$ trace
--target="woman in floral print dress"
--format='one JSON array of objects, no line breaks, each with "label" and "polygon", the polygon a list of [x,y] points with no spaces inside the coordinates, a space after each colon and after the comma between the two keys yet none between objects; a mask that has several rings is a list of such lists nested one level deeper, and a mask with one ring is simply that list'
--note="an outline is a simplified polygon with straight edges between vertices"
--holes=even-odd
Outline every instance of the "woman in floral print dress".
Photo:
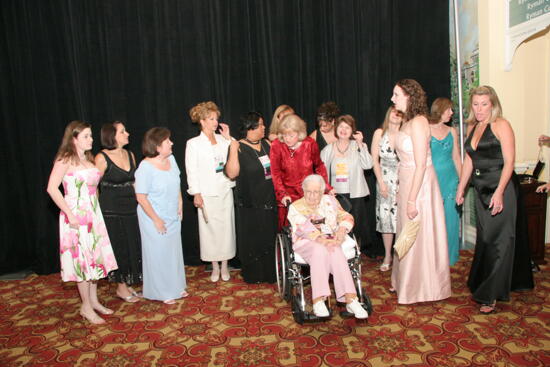
[{"label": "woman in floral print dress", "polygon": [[394,139],[400,127],[402,119],[400,112],[396,110],[394,106],[390,106],[387,111],[385,118],[381,128],[377,129],[374,133],[371,148],[371,153],[373,160],[373,168],[377,181],[376,204],[376,230],[382,234],[385,250],[385,257],[379,269],[384,272],[389,270],[391,265],[391,250],[394,237],[396,230],[397,207],[396,196],[398,185],[398,177],[397,170],[398,160],[394,145]]},{"label": "woman in floral print dress", "polygon": [[[95,167],[91,150],[93,141],[89,124],[79,121],[73,121],[66,127],[62,142],[55,159],[53,168],[49,179],[47,191],[60,210],[60,244],[61,276],[63,281],[76,281],[82,301],[80,314],[90,322],[94,324],[101,324],[106,322],[96,312],[112,315],[113,311],[103,306],[97,298],[97,280],[106,277],[110,271],[117,269],[117,265],[98,202],[97,187],[101,176],[99,170]],[[58,187],[62,182],[65,195],[64,197]]]}]

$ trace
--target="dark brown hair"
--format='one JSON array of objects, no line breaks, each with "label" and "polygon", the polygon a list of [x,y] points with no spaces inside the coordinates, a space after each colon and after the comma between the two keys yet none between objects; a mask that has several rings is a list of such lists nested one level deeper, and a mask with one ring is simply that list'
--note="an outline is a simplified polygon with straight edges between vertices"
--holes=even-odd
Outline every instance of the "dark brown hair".
[{"label": "dark brown hair", "polygon": [[412,79],[402,79],[395,84],[400,87],[408,98],[406,111],[404,113],[403,120],[408,121],[418,115],[428,116],[427,100],[425,92],[421,86],[416,80]]},{"label": "dark brown hair", "polygon": [[117,130],[116,125],[123,124],[121,121],[114,121],[112,122],[106,123],[102,125],[100,135],[102,147],[105,149],[110,150],[117,148],[116,135]]},{"label": "dark brown hair", "polygon": [[319,107],[317,111],[317,120],[318,122],[322,120],[325,121],[332,122],[341,114],[340,109],[335,102],[331,101],[327,101],[322,104]]},{"label": "dark brown hair", "polygon": [[170,138],[171,134],[170,130],[166,128],[162,127],[155,127],[150,129],[145,133],[142,144],[142,152],[145,157],[152,158],[158,156],[158,152],[157,149],[166,139]]},{"label": "dark brown hair", "polygon": [[336,138],[339,138],[337,134],[337,129],[340,124],[344,123],[348,125],[352,128],[352,134],[353,134],[357,131],[356,127],[356,123],[354,119],[351,115],[347,114],[346,115],[342,115],[337,118],[335,123],[334,130],[334,134]]},{"label": "dark brown hair", "polygon": [[[78,153],[74,144],[73,140],[77,138],[80,133],[87,128],[91,129],[91,125],[88,123],[76,120],[69,123],[65,129],[61,144],[55,157],[55,161],[60,160],[64,162],[70,161],[71,163],[78,164],[79,160]],[[86,151],[85,154],[87,160],[93,163],[94,161],[91,151]]]}]

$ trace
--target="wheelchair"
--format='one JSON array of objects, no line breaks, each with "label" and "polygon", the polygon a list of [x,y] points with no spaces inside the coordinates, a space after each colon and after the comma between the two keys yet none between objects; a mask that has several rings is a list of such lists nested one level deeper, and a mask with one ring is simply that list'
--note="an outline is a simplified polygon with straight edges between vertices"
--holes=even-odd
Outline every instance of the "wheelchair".
[{"label": "wheelchair", "polygon": [[[293,317],[296,322],[301,325],[305,322],[312,322],[324,320],[328,318],[321,318],[315,315],[312,310],[306,299],[304,286],[310,283],[309,266],[301,257],[299,254],[294,253],[292,246],[291,227],[284,227],[281,232],[277,234],[275,246],[275,261],[277,284],[279,295],[285,300],[291,304]],[[361,287],[361,270],[360,251],[356,240],[348,237],[348,240],[343,243],[342,248],[347,259],[359,301],[364,309],[371,315],[373,310],[371,300]],[[340,316],[344,318],[354,317],[345,309],[345,303],[336,302],[341,307]],[[332,308],[329,307],[329,319],[332,315]]]}]

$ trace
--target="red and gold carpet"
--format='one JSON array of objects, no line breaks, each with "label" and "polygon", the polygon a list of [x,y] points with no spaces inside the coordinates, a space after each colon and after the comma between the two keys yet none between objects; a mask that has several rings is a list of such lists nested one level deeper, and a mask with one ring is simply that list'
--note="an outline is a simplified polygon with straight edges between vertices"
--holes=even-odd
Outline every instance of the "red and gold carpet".
[{"label": "red and gold carpet", "polygon": [[31,276],[23,281],[0,281],[0,366],[228,366],[523,366],[550,366],[550,287],[549,266],[543,266],[536,276],[536,289],[531,292],[513,294],[511,302],[498,304],[499,312],[488,316],[479,314],[477,304],[472,301],[466,283],[472,253],[464,250],[458,264],[452,269],[453,297],[441,302],[402,306],[397,304],[394,296],[388,292],[390,272],[380,273],[377,263],[363,260],[363,283],[373,302],[374,312],[367,322],[345,319],[337,315],[327,322],[300,326],[294,322],[289,305],[279,298],[274,285],[247,285],[235,272],[230,282],[211,283],[203,267],[187,267],[187,273],[190,297],[171,305],[144,300],[131,304],[114,297],[115,285],[100,281],[100,298],[115,312],[104,326],[92,326],[79,317],[79,300],[75,284],[62,284],[58,274],[47,276]]}]

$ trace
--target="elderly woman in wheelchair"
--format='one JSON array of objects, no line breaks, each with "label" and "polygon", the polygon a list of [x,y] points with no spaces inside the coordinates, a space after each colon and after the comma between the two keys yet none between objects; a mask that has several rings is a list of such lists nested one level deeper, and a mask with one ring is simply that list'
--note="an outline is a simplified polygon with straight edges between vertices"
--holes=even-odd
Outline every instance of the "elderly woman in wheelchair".
[{"label": "elderly woman in wheelchair", "polygon": [[337,301],[346,303],[346,311],[359,319],[364,319],[368,317],[368,313],[359,302],[354,282],[343,247],[351,242],[351,246],[356,246],[354,241],[348,234],[354,226],[353,216],[343,210],[337,200],[332,195],[324,195],[325,189],[324,179],[318,175],[310,175],[305,178],[302,184],[304,197],[291,204],[289,208],[288,218],[292,229],[292,246],[295,253],[299,255],[309,264],[312,293],[313,313],[318,317],[328,317],[330,313],[324,301],[331,295],[329,284],[329,275],[333,274],[333,280]]}]

